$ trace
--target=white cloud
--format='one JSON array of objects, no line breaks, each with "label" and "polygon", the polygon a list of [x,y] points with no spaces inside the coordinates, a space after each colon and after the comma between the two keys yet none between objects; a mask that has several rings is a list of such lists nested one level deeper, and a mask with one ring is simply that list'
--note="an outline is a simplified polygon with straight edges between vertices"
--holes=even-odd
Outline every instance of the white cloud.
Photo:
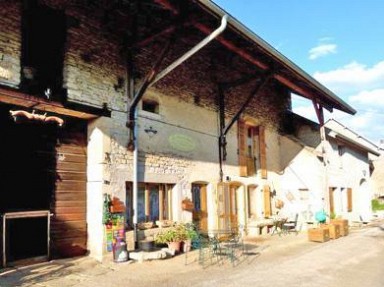
[{"label": "white cloud", "polygon": [[353,96],[349,97],[349,99],[351,102],[351,104],[357,104],[362,105],[366,107],[371,107],[376,109],[379,108],[384,108],[384,87],[382,89],[377,89],[369,91],[363,91]]},{"label": "white cloud", "polygon": [[371,67],[367,67],[367,66],[356,62],[352,62],[338,69],[326,72],[315,72],[313,76],[320,82],[335,92],[345,94],[358,93],[363,90],[367,90],[367,91],[384,87],[384,60]]},{"label": "white cloud", "polygon": [[333,54],[337,53],[337,45],[335,44],[321,44],[309,50],[309,58],[310,60],[314,60],[320,57],[323,57],[329,54]]},{"label": "white cloud", "polygon": [[[325,86],[334,92],[357,110],[357,114],[353,116],[337,110],[332,113],[325,112],[325,119],[334,118],[355,132],[373,142],[379,145],[379,141],[384,138],[384,103],[384,60],[369,66],[356,62],[352,62],[337,69],[325,72],[315,72],[314,77]],[[311,120],[316,121],[315,113],[311,102],[305,102],[296,100],[296,104],[293,108],[294,112],[299,114]]]}]

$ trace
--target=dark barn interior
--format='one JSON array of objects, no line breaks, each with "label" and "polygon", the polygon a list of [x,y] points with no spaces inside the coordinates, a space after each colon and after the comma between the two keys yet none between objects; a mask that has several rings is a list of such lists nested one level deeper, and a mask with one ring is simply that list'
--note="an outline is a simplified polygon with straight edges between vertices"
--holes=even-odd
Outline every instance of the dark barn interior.
[{"label": "dark barn interior", "polygon": [[[0,146],[0,191],[1,195],[0,206],[0,213],[37,211],[35,210],[49,210],[51,199],[54,193],[55,183],[55,167],[56,163],[55,148],[57,137],[57,129],[55,125],[21,120],[15,121],[10,114],[10,106],[0,106],[1,137]],[[34,218],[17,218],[6,220],[6,232],[4,236],[6,249],[5,253],[9,262],[26,258],[47,255],[47,217],[38,217]]]}]

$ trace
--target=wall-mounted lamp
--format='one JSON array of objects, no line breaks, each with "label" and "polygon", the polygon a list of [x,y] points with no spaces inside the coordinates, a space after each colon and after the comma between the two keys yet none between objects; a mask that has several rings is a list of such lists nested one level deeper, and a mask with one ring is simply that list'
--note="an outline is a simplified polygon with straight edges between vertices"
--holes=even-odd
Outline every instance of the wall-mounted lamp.
[{"label": "wall-mounted lamp", "polygon": [[148,128],[144,129],[145,133],[146,133],[151,136],[152,134],[152,136],[156,134],[157,134],[157,130],[153,129],[153,127],[151,126]]}]

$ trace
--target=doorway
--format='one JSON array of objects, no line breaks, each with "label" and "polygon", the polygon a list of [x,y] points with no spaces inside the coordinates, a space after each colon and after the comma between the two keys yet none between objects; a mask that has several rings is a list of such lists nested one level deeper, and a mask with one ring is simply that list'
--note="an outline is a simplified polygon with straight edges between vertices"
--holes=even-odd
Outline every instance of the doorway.
[{"label": "doorway", "polygon": [[199,184],[195,183],[193,184],[192,185],[192,199],[194,207],[192,214],[193,222],[196,227],[201,230],[207,230],[208,228],[208,218],[207,195],[207,185],[205,184]]},{"label": "doorway", "polygon": [[222,183],[218,185],[218,221],[218,225],[219,229],[230,229],[237,228],[240,220],[243,224],[245,221],[245,198],[240,196],[244,191],[244,187],[240,183],[232,182],[230,183]]},{"label": "doorway", "polygon": [[0,108],[1,135],[0,148],[0,212],[3,216],[2,232],[2,258],[3,266],[6,257],[6,265],[12,265],[27,259],[42,258],[46,260],[48,256],[49,236],[47,216],[30,217],[31,212],[42,211],[49,215],[51,197],[54,195],[56,177],[55,172],[56,159],[55,150],[57,135],[57,126],[53,124],[25,121],[15,122],[9,112],[11,106],[3,105]]}]

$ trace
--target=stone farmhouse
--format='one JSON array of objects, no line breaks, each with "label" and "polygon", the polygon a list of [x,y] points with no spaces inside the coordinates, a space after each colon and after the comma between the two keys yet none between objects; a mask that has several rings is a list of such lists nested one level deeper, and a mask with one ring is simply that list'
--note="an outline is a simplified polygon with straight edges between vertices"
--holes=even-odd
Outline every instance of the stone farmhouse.
[{"label": "stone farmhouse", "polygon": [[[351,224],[355,222],[369,222],[372,218],[371,200],[375,192],[371,176],[373,172],[373,162],[380,154],[378,146],[359,135],[337,121],[332,119],[325,122],[326,145],[322,145],[319,131],[320,125],[293,113],[288,113],[289,120],[285,122],[283,129],[285,134],[282,138],[282,145],[290,151],[281,156],[282,166],[285,166],[281,179],[282,188],[279,195],[286,203],[286,207],[293,213],[300,213],[301,222],[313,222],[313,217],[317,211],[324,209],[330,217],[341,217],[349,220]],[[296,153],[296,157],[285,159],[289,153]],[[324,146],[325,153],[321,152]]]},{"label": "stone farmhouse", "polygon": [[[291,118],[286,116],[291,107],[291,92],[312,101],[320,126],[320,133],[324,132],[323,108],[354,114],[355,110],[211,1],[167,0],[1,0],[0,5],[0,105],[1,133],[0,212],[3,216],[1,253],[2,265],[30,258],[64,257],[86,254],[102,260],[108,239],[103,221],[106,194],[123,206],[125,229],[133,229],[139,222],[174,221],[194,221],[201,229],[214,229],[240,226],[247,227],[251,222],[275,214],[276,194],[287,189],[288,184],[282,175],[287,163],[308,148],[291,143],[283,134],[283,128]],[[35,239],[25,244],[25,237],[33,233]],[[349,188],[348,184],[333,184],[334,188]]]}]

